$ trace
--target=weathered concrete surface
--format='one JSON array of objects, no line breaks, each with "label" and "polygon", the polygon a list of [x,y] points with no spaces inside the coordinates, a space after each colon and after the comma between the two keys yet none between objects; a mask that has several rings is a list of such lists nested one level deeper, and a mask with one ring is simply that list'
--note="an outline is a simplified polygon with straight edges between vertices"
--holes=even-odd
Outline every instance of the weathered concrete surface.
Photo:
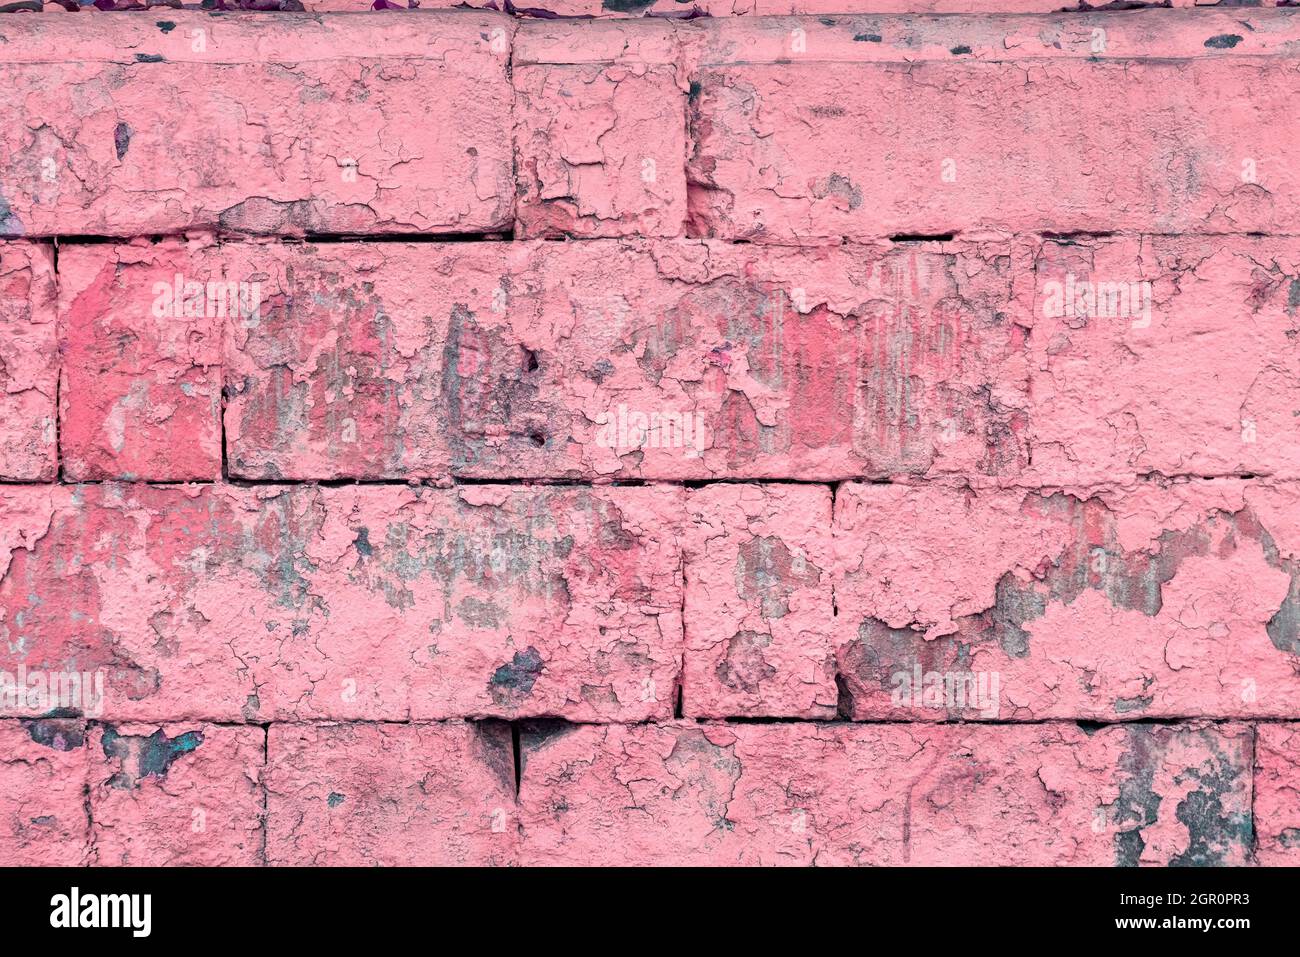
[{"label": "weathered concrete surface", "polygon": [[514,861],[519,826],[514,805],[514,774],[509,727],[451,722],[444,724],[273,724],[268,743],[267,808],[267,863],[288,865],[393,866],[505,865]]},{"label": "weathered concrete surface", "polygon": [[1293,478],[1300,475],[1300,334],[1300,244],[1295,239],[1181,236],[1101,239],[1043,243],[1032,248],[1035,277],[1029,442],[1035,479],[1045,484],[1130,481],[1147,474],[1210,476],[1256,474]]},{"label": "weathered concrete surface", "polygon": [[0,864],[198,865],[605,864],[1229,865],[1293,863],[1300,843],[1300,325],[1300,176],[1287,151],[1298,138],[1300,16],[1260,8],[1059,11],[1037,0],[559,0],[550,8],[360,11],[359,0],[305,0],[314,13],[179,10],[115,0],[116,12],[0,17],[0,70],[14,119],[0,134]]},{"label": "weathered concrete surface", "polygon": [[4,17],[0,21],[0,72],[12,101],[21,103],[24,122],[6,124],[0,135],[0,150],[9,160],[0,208],[0,236],[94,235],[131,237],[206,227],[241,233],[293,235],[305,232],[487,232],[509,230],[512,218],[511,89],[507,74],[513,18],[487,12],[454,11],[399,17],[377,13],[335,18],[211,15],[191,11],[168,11],[165,19],[150,16]]},{"label": "weathered concrete surface", "polygon": [[0,500],[12,532],[0,592],[0,669],[103,672],[105,720],[279,721],[301,719],[384,719],[553,715],[578,720],[644,720],[670,717],[682,653],[679,489],[467,487],[455,490],[368,486],[161,487],[108,485],[0,488]]},{"label": "weathered concrete surface", "polygon": [[0,719],[0,866],[78,866],[89,863],[89,822],[84,804],[88,770],[85,723],[79,720],[55,719],[28,721]]},{"label": "weathered concrete surface", "polygon": [[56,477],[58,468],[56,397],[59,359],[56,325],[56,289],[52,250],[50,246],[4,241],[0,245],[0,481],[51,481]]},{"label": "weathered concrete surface", "polygon": [[1288,717],[1300,710],[1300,641],[1297,634],[1297,488],[1292,484],[1233,481],[1186,482],[1075,492],[1010,491],[978,493],[959,488],[845,485],[836,501],[835,545],[841,576],[836,585],[839,667],[850,716],[861,719],[943,720],[954,717],[1009,720]]},{"label": "weathered concrete surface", "polygon": [[523,237],[569,235],[583,238],[631,235],[655,237],[680,235],[686,219],[686,88],[675,70],[664,66],[603,69],[599,67],[521,66],[512,73],[516,94],[516,167],[520,182],[518,234]]},{"label": "weathered concrete surface", "polygon": [[810,723],[725,725],[681,723],[544,729],[524,734],[520,798],[522,863],[601,865],[630,860],[645,864],[1028,865],[1243,864],[1251,859],[1251,732],[1239,725],[1114,726],[1088,733],[1071,724],[1035,726],[826,725]]},{"label": "weathered concrete surface", "polygon": [[684,714],[693,717],[834,717],[836,702],[832,603],[831,496],[828,488],[784,485],[718,484],[688,492],[687,504],[685,612],[686,646],[683,692]]},{"label": "weathered concrete surface", "polygon": [[[157,246],[70,246],[60,254],[60,318],[64,360],[60,393],[61,443],[64,477],[73,481],[105,479],[170,481],[213,480],[221,475],[221,339],[227,310],[237,303],[227,302],[219,272],[199,264],[180,243]],[[218,293],[209,299],[208,288]]]},{"label": "weathered concrete surface", "polygon": [[89,806],[91,815],[94,864],[114,866],[250,866],[262,863],[263,825],[262,770],[266,745],[266,729],[257,726],[237,727],[196,723],[172,725],[135,724],[95,726],[87,740],[91,764]]},{"label": "weathered concrete surface", "polygon": [[225,382],[226,469],[236,479],[605,479],[841,478],[960,475],[988,482],[1014,478],[1025,464],[1030,317],[1020,315],[1011,244],[966,242],[792,249],[693,241],[606,241],[576,243],[182,244],[72,246],[63,298],[76,363],[66,371],[64,444],[71,478],[209,479],[218,471],[217,381]]},{"label": "weathered concrete surface", "polygon": [[1300,859],[1300,728],[1293,724],[1260,724],[1256,731],[1254,779],[1254,817],[1258,848],[1258,863],[1268,866],[1294,866]]},{"label": "weathered concrete surface", "polygon": [[[840,36],[823,45],[811,25],[792,21],[770,42],[756,44],[743,61],[702,66],[694,76],[690,126],[695,146],[688,172],[693,233],[701,235],[784,243],[975,231],[1296,232],[1300,180],[1291,166],[1278,161],[1278,144],[1295,138],[1297,120],[1289,105],[1300,83],[1300,69],[1282,42],[1262,55],[1221,56],[1240,42],[1243,30],[1181,14],[1158,23],[1178,40],[1111,44],[1106,25],[1099,56],[1082,30],[1075,33],[1071,51],[1057,49],[1050,35],[1021,47],[985,33],[985,48],[963,39],[945,50],[920,38],[905,60],[846,23],[835,28]],[[1234,92],[1245,87],[1261,93],[1244,103]],[[1268,22],[1293,31],[1293,21],[1274,16]]]}]

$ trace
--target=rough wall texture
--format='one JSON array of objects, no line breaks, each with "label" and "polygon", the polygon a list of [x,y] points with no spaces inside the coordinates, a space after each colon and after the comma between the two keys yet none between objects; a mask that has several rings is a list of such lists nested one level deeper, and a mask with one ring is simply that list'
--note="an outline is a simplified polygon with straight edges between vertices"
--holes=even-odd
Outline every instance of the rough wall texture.
[{"label": "rough wall texture", "polygon": [[937,864],[1272,865],[1300,863],[1300,181],[1290,150],[1300,139],[1300,15],[1288,9],[1061,10],[1062,0],[562,0],[535,7],[493,2],[437,11],[364,0],[258,0],[210,4],[30,2],[0,17],[0,64],[13,114],[0,139],[0,864]]}]

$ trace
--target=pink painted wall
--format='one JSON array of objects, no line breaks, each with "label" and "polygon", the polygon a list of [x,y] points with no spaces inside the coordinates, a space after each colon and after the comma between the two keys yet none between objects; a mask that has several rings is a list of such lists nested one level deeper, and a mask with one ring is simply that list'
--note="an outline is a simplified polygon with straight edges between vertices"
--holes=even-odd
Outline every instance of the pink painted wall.
[{"label": "pink painted wall", "polygon": [[0,16],[0,70],[16,118],[0,134],[0,864],[1300,864],[1300,329],[1299,16],[1287,9],[1070,10],[1035,0],[560,2],[532,8],[363,12],[365,3],[322,0],[305,13],[152,9]]}]

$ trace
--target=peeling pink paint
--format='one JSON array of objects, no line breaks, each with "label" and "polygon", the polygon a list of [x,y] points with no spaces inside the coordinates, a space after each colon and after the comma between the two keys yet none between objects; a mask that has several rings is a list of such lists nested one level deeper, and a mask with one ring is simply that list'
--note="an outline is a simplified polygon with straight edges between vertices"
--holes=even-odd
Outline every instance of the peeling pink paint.
[{"label": "peeling pink paint", "polygon": [[[1144,237],[1043,245],[1035,255],[1034,359],[1030,379],[1034,472],[1046,483],[1130,481],[1148,473],[1214,475],[1260,474],[1293,477],[1300,475],[1300,441],[1296,441],[1300,399],[1300,316],[1300,247],[1293,239],[1230,237]],[[1053,292],[1074,287],[1073,309],[1051,309]],[[1089,308],[1089,286],[1103,291]],[[1115,382],[1132,383],[1131,389],[1115,389]]]},{"label": "peeling pink paint", "polygon": [[1293,724],[1265,724],[1258,726],[1255,753],[1255,819],[1258,843],[1258,860],[1260,864],[1293,866],[1300,857],[1300,735]]},{"label": "peeling pink paint", "polygon": [[51,481],[57,476],[56,417],[55,401],[58,372],[58,347],[53,259],[50,248],[17,242],[0,242],[0,388],[0,479],[8,481]]},{"label": "peeling pink paint", "polygon": [[38,724],[0,719],[0,855],[0,866],[75,866],[85,864],[90,853],[84,797],[88,779],[83,723],[72,721],[51,721]]},{"label": "peeling pink paint", "polygon": [[[1071,724],[1012,727],[812,724],[730,725],[671,723],[651,726],[593,726],[524,735],[520,802],[523,831],[520,859],[527,864],[603,865],[630,859],[649,864],[738,865],[1088,865],[1246,862],[1249,856],[1250,731],[1237,725],[1113,726],[1089,734]],[[1188,802],[1215,806],[1207,827],[1185,825],[1177,813]]]},{"label": "peeling pink paint", "polygon": [[513,74],[516,91],[516,164],[523,188],[519,202],[518,221],[522,236],[572,235],[587,238],[628,235],[676,236],[686,215],[686,148],[685,95],[672,71],[664,68],[603,69],[599,67],[523,66]]},{"label": "peeling pink paint", "polygon": [[[506,71],[513,20],[491,13],[422,15],[425,35],[382,13],[348,21],[251,16],[217,21],[205,14],[169,12],[174,28],[164,31],[152,17],[10,18],[0,23],[7,44],[1,68],[12,97],[43,124],[10,124],[0,134],[0,148],[9,159],[0,236],[94,235],[135,236],[204,228],[256,234],[299,235],[305,232],[471,232],[509,229],[513,208],[509,125],[511,90]],[[67,49],[60,83],[49,84],[49,49]]]},{"label": "peeling pink paint", "polygon": [[298,865],[504,865],[514,861],[519,826],[514,801],[514,772],[508,728],[452,722],[444,724],[276,724],[270,730],[267,794],[267,863]]},{"label": "peeling pink paint", "polygon": [[[64,476],[69,479],[213,480],[220,475],[221,329],[206,293],[207,284],[221,281],[219,274],[199,274],[182,251],[164,247],[123,247],[115,262],[107,259],[94,246],[68,250],[60,265],[60,308],[65,359],[60,393]],[[187,287],[201,283],[206,291],[197,296],[187,295]]]},{"label": "peeling pink paint", "polygon": [[[578,479],[844,478],[931,475],[1014,476],[1023,466],[1029,354],[1025,327],[1015,322],[1010,246],[1003,243],[828,247],[809,252],[708,241],[572,243],[386,244],[92,246],[69,253],[71,278],[63,294],[78,364],[65,371],[65,471],[72,478],[206,479],[219,470],[217,380],[224,382],[227,465],[231,477],[263,480],[351,478]],[[179,311],[203,314],[151,319],[156,287]],[[240,311],[246,287],[257,309]],[[171,297],[189,281],[195,292]]]},{"label": "peeling pink paint", "polygon": [[15,543],[0,590],[2,669],[104,670],[106,720],[249,721],[312,719],[388,720],[555,715],[577,720],[645,720],[670,716],[682,642],[679,526],[661,517],[681,515],[681,490],[466,486],[458,490],[310,486],[172,487],[105,485],[0,491],[39,530]]},{"label": "peeling pink paint", "polygon": [[684,714],[693,717],[834,717],[836,705],[831,586],[833,570],[830,536],[831,496],[826,488],[782,485],[721,484],[691,491],[688,496],[685,610],[686,646],[683,688]]},{"label": "peeling pink paint", "polygon": [[[1009,491],[983,493],[927,487],[844,486],[837,500],[835,543],[842,576],[836,588],[839,666],[857,719],[941,720],[961,716],[1016,720],[1290,716],[1300,705],[1300,639],[1295,626],[1300,573],[1293,528],[1271,516],[1296,510],[1294,486],[1234,481],[1147,485],[1125,490],[1097,489],[1087,498],[1071,492]],[[996,675],[995,700],[962,701],[930,675],[978,689],[981,675]]]},{"label": "peeling pink paint", "polygon": [[92,841],[97,864],[113,866],[248,866],[260,863],[262,832],[262,773],[266,732],[258,726],[236,727],[184,722],[176,725],[130,724],[92,729],[87,745],[91,762],[91,789]]},{"label": "peeling pink paint", "polygon": [[0,865],[1282,865],[1300,855],[1300,181],[1294,162],[1300,17],[1285,9],[1069,10],[1046,0],[563,0],[531,7],[492,0],[445,11],[370,0],[225,0],[218,14],[145,0],[105,0],[75,16],[0,16],[0,68],[15,119],[0,131],[7,172],[0,190]]}]

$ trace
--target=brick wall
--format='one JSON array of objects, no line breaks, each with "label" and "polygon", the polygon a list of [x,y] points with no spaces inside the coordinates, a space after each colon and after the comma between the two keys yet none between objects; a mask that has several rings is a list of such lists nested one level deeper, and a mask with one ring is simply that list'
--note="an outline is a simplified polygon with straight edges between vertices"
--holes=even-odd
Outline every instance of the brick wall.
[{"label": "brick wall", "polygon": [[307,0],[308,14],[102,2],[103,9],[0,17],[0,65],[13,119],[0,135],[0,864],[1300,864],[1300,174],[1290,152],[1300,137],[1300,16],[1287,9],[1060,10],[1060,0],[665,0],[368,12],[362,0]]}]

